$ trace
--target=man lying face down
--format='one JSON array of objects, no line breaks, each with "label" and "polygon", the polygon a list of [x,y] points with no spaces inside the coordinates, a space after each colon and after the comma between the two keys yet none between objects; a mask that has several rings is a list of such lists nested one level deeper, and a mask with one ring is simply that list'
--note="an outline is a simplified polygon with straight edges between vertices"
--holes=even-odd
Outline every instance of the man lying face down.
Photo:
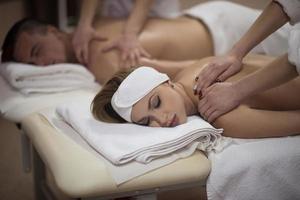
[{"label": "man lying face down", "polygon": [[[2,62],[12,61],[43,66],[59,63],[78,63],[74,51],[72,44],[73,33],[66,33],[53,26],[30,19],[23,19],[15,24],[9,31],[6,36],[2,49]],[[149,21],[139,39],[144,47],[153,57],[172,60],[177,59],[181,60],[192,59],[212,55],[212,42],[208,33],[204,25],[195,28],[196,20],[188,18],[179,18],[175,20],[154,19]],[[87,67],[96,77],[99,82],[103,83],[111,77],[120,68],[119,57],[119,52],[115,50],[104,52],[102,50],[109,41],[102,42],[98,40],[90,42],[89,49],[90,54]],[[124,23],[122,19],[105,19],[100,21],[97,29],[100,32],[110,40],[113,40],[120,32]],[[179,34],[174,34],[170,37],[165,37],[179,27],[186,33],[182,38]],[[170,43],[179,49],[176,51],[161,51]],[[193,27],[199,32],[193,34],[188,34]],[[178,39],[179,35],[185,42],[184,44]],[[195,41],[201,45],[195,45]],[[186,45],[186,43],[191,44],[193,45]]]},{"label": "man lying face down", "polygon": [[[223,54],[234,44],[249,27],[259,14],[259,11],[236,4],[228,2],[217,1],[198,5],[184,12],[185,14],[180,17],[171,20],[161,19],[149,19],[139,36],[140,43],[147,52],[155,59],[174,60],[197,60],[204,57]],[[52,26],[31,20],[22,20],[14,25],[6,36],[4,44],[2,48],[2,61],[15,61],[46,66],[50,64],[66,62],[73,63],[77,63],[72,44],[71,44],[73,33],[68,34],[59,30]],[[89,51],[87,67],[95,76],[100,83],[105,83],[122,67],[128,68],[134,66],[130,63],[126,63],[120,62],[119,51],[114,49],[108,52],[101,51],[113,40],[119,36],[125,23],[124,19],[102,19],[94,23],[95,29],[108,41],[94,40],[89,43]],[[281,36],[288,30],[282,29],[276,36],[278,43],[266,43],[261,45],[256,52],[264,53],[273,55],[280,54],[281,51],[287,52],[282,44],[287,42],[287,38]],[[135,63],[154,67],[159,65],[151,60],[143,58]],[[207,12],[214,9],[213,13]],[[225,28],[230,24],[230,29]],[[170,74],[166,71],[158,69],[161,71]]]}]

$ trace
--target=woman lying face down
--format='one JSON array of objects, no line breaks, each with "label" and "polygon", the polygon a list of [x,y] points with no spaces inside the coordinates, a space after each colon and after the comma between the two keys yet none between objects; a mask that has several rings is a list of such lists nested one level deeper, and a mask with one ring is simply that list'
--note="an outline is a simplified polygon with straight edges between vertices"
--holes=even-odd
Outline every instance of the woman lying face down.
[{"label": "woman lying face down", "polygon": [[[195,115],[200,115],[197,108],[199,101],[199,97],[193,94],[193,85],[195,77],[202,68],[198,66],[202,66],[210,59],[202,59],[194,65],[180,71],[171,82],[168,76],[148,67],[142,67],[135,69],[119,72],[108,82],[94,99],[92,106],[93,115],[99,120],[107,122],[132,122],[137,124],[155,127],[173,127],[185,123],[188,116]],[[259,96],[251,98],[241,106],[230,112],[218,118],[213,124],[215,127],[224,129],[224,135],[229,137],[250,138],[273,137],[292,135],[300,133],[300,97],[296,95],[300,88],[300,78],[274,89],[267,91]],[[258,67],[245,64],[244,70],[227,81],[234,81],[256,70]],[[289,102],[285,98],[288,94]]]}]

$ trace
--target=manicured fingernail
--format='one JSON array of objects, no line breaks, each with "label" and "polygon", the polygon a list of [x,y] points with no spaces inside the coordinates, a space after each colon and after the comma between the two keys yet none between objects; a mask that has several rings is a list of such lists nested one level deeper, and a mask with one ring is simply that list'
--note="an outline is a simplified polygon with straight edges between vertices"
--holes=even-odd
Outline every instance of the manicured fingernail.
[{"label": "manicured fingernail", "polygon": [[199,101],[202,97],[202,92],[200,91],[198,95]]},{"label": "manicured fingernail", "polygon": [[194,94],[195,96],[197,91],[197,86],[196,84],[193,88]]}]

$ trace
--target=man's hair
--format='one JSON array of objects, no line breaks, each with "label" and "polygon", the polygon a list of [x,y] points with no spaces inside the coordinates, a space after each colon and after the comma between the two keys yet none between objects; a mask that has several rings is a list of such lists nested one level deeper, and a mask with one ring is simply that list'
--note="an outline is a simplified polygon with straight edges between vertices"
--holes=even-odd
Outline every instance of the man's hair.
[{"label": "man's hair", "polygon": [[10,29],[6,35],[4,42],[2,46],[2,54],[1,58],[2,62],[13,61],[15,61],[14,57],[14,53],[16,42],[20,34],[20,33],[24,32],[45,34],[47,33],[47,26],[46,24],[39,21],[33,19],[25,18],[15,23]]}]

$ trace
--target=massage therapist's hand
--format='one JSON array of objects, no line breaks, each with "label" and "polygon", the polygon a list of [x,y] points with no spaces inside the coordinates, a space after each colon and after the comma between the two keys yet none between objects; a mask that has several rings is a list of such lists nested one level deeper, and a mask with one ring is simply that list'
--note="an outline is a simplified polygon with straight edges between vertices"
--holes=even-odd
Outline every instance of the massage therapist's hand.
[{"label": "massage therapist's hand", "polygon": [[76,57],[77,59],[81,64],[88,65],[89,45],[89,44],[92,40],[96,40],[103,41],[107,40],[107,38],[102,36],[95,30],[90,26],[78,26],[75,32],[72,40],[72,44],[75,51]]},{"label": "massage therapist's hand", "polygon": [[228,54],[228,55],[216,57],[209,62],[209,63],[204,66],[204,68],[199,74],[196,79],[196,83],[194,87],[195,94],[197,94],[201,96],[201,92],[207,88],[212,84],[216,82],[221,82],[227,79],[227,78],[240,71],[242,67],[242,58],[239,58],[239,57],[232,54]]},{"label": "massage therapist's hand", "polygon": [[204,119],[208,121],[208,122],[212,122],[220,116],[230,111],[236,107],[240,104],[242,98],[240,94],[233,83],[223,82],[225,83],[216,83],[209,87],[203,91],[203,95],[198,104],[198,111]]},{"label": "massage therapist's hand", "polygon": [[126,34],[128,35],[123,34],[118,38],[114,40],[108,45],[102,49],[104,51],[102,52],[107,52],[113,49],[118,49],[120,52],[120,66],[123,67],[137,66],[140,62],[141,57],[145,57],[150,58],[150,54],[143,48],[138,40],[137,36],[134,34]]}]

